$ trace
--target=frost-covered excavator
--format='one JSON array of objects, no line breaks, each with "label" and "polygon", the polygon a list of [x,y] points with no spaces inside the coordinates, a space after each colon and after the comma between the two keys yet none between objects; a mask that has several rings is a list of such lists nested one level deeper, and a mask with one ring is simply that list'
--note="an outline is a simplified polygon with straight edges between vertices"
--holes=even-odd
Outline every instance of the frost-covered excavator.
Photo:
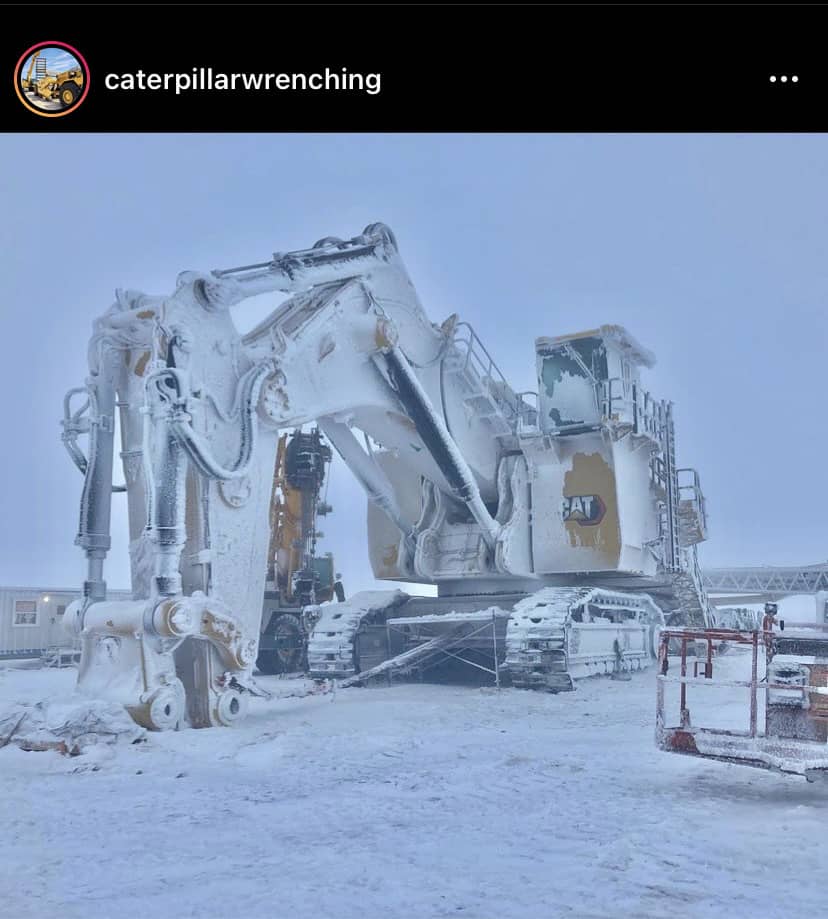
[{"label": "frost-covered excavator", "polygon": [[[63,440],[84,475],[78,538],[89,563],[82,596],[65,617],[82,641],[79,690],[123,702],[136,720],[152,728],[230,724],[244,714],[258,645],[270,541],[269,508],[279,432],[314,422],[367,493],[370,559],[376,578],[437,585],[438,597],[409,597],[401,591],[371,592],[310,608],[309,668],[316,677],[347,677],[395,651],[381,641],[391,620],[405,620],[407,640],[418,641],[417,619],[460,636],[464,622],[491,610],[494,640],[515,685],[567,690],[576,676],[642,667],[656,656],[657,632],[664,621],[704,626],[707,612],[694,550],[706,534],[704,503],[695,472],[676,468],[672,406],[649,396],[639,376],[654,358],[618,325],[536,341],[538,393],[517,393],[510,387],[470,326],[453,315],[438,325],[428,320],[388,227],[376,223],[352,239],[323,238],[310,249],[277,254],[265,262],[207,274],[184,272],[169,297],[120,290],[112,307],[94,324],[87,385],[66,395]],[[103,565],[109,548],[116,410],[120,412],[120,435],[130,527],[133,600],[108,600]],[[242,337],[233,323],[231,308],[247,298],[268,293],[288,295],[263,322]],[[90,435],[86,455],[77,442],[82,432]]]}]

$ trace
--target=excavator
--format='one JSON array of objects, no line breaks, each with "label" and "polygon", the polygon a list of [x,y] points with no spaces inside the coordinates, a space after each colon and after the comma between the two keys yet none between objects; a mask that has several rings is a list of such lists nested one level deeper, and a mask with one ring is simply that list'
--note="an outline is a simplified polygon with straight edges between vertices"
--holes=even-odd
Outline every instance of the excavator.
[{"label": "excavator", "polygon": [[[348,679],[398,654],[390,629],[415,651],[417,643],[499,656],[514,686],[553,691],[569,690],[578,677],[639,669],[654,661],[663,624],[705,625],[709,614],[696,558],[696,545],[706,537],[705,503],[695,471],[677,468],[672,404],[655,398],[642,386],[641,373],[655,358],[617,324],[535,341],[538,392],[515,392],[469,324],[453,314],[439,324],[429,321],[388,226],[374,223],[352,239],[325,237],[313,246],[236,268],[180,274],[172,294],[157,296],[124,289],[92,328],[86,385],[69,391],[64,399],[63,442],[84,477],[77,540],[88,565],[82,596],[67,609],[65,624],[81,642],[78,690],[122,703],[137,722],[154,729],[230,725],[243,717],[256,687],[251,676],[259,651],[268,562],[273,471],[282,432],[313,423],[354,475],[368,498],[368,550],[376,578],[437,586],[437,596],[413,597],[400,590],[359,592],[344,602],[311,603],[306,609],[309,671],[318,679]],[[104,575],[113,493],[124,492],[129,517],[132,600],[109,598]],[[273,296],[273,312],[243,336],[233,323],[233,306],[260,294]],[[125,484],[114,487],[116,412]],[[303,561],[296,587],[307,598],[307,567]]]},{"label": "excavator", "polygon": [[307,635],[304,627],[303,610],[306,606],[336,600],[345,601],[344,589],[331,553],[316,555],[316,541],[322,535],[317,528],[317,517],[327,515],[333,508],[320,497],[332,453],[318,429],[314,428],[309,433],[297,428],[290,437],[283,433],[278,442],[270,510],[270,547],[268,553],[265,597],[256,668],[264,674],[296,673],[307,669]]}]

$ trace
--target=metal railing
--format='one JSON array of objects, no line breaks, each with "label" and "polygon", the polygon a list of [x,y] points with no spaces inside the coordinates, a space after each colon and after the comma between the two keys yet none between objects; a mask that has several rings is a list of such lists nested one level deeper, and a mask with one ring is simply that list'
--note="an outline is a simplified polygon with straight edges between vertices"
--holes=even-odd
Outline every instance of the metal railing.
[{"label": "metal railing", "polygon": [[537,391],[523,391],[515,394],[518,406],[517,425],[517,432],[525,434],[538,432],[539,428],[539,397]]},{"label": "metal railing", "polygon": [[514,393],[504,375],[469,323],[460,321],[456,326],[453,342],[462,359],[456,369],[470,373],[478,378],[484,386],[489,396],[503,411],[506,419],[515,427],[525,410],[520,395]]},{"label": "metal railing", "polygon": [[[760,678],[758,673],[759,651],[762,646],[769,660],[775,632],[765,629],[745,630],[716,628],[712,629],[664,629],[660,635],[657,683],[657,732],[660,740],[666,740],[669,732],[690,730],[691,721],[687,700],[687,687],[693,685],[750,689],[749,718],[749,730],[745,732],[732,730],[717,730],[713,732],[727,736],[756,738],[758,734],[758,692],[771,690],[800,693],[804,702],[806,695],[827,696],[828,686],[808,683],[799,685],[771,682],[767,676]],[[748,645],[751,651],[751,672],[749,680],[721,680],[713,678],[714,646],[722,643]],[[671,683],[680,685],[679,707],[680,711],[680,725],[673,728],[666,728],[664,686]],[[680,643],[679,676],[668,676],[671,657],[668,652],[671,642]],[[688,655],[691,645],[695,649],[700,642],[706,647],[706,655],[700,659],[696,654],[693,676],[688,675]],[[811,623],[788,623],[788,628],[828,632],[828,627]],[[695,728],[699,730],[712,731],[712,729]]]},{"label": "metal railing", "polygon": [[653,398],[651,394],[632,381],[617,377],[596,383],[596,396],[597,404],[604,419],[630,424],[634,433],[646,435],[657,441],[661,440],[666,418],[664,403]]},{"label": "metal railing", "polygon": [[679,502],[690,501],[697,509],[702,531],[706,533],[708,524],[705,498],[700,483],[700,479],[697,470],[687,467],[677,469],[679,498]]},{"label": "metal railing", "polygon": [[691,556],[687,567],[691,577],[699,599],[699,603],[702,608],[705,623],[709,625],[712,624],[712,614],[709,599],[703,584],[703,578],[701,569],[698,560],[698,555],[695,545],[688,550],[683,554]]},{"label": "metal railing", "polygon": [[703,572],[704,583],[707,589],[715,593],[762,594],[780,597],[792,594],[815,594],[821,591],[828,591],[828,564],[811,566],[723,568],[719,569],[708,569]]}]

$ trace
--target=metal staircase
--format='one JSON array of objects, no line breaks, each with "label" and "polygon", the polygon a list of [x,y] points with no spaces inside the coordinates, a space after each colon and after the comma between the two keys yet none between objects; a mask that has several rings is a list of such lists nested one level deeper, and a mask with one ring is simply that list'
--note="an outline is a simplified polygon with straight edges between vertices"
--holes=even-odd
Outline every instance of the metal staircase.
[{"label": "metal staircase", "polygon": [[683,550],[685,564],[683,569],[670,574],[673,593],[679,605],[678,610],[667,616],[667,625],[676,625],[680,624],[695,628],[706,628],[713,624],[708,597],[704,588],[702,576],[697,557],[696,547]]},{"label": "metal staircase", "polygon": [[485,420],[492,431],[493,438],[510,439],[516,436],[519,419],[529,411],[529,407],[511,388],[495,362],[470,325],[461,321],[456,327],[453,342],[444,359],[444,371],[458,379],[465,393],[463,402],[474,416]]},{"label": "metal staircase", "polygon": [[675,432],[672,403],[662,402],[654,406],[653,416],[658,423],[660,453],[654,456],[651,462],[651,479],[661,500],[660,537],[662,552],[661,564],[670,581],[677,608],[667,612],[668,625],[683,625],[704,628],[711,622],[710,608],[697,558],[696,545],[707,537],[705,504],[698,475],[693,469],[676,467]]},{"label": "metal staircase", "polygon": [[677,470],[678,478],[678,517],[679,537],[682,547],[694,546],[704,541],[707,537],[706,503],[701,488],[698,474],[694,469],[684,468]]}]

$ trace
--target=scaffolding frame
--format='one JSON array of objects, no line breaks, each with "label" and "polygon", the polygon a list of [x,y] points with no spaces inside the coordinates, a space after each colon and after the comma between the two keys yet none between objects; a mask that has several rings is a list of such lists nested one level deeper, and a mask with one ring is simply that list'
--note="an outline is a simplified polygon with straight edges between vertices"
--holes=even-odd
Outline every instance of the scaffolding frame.
[{"label": "scaffolding frame", "polygon": [[[430,625],[444,625],[448,622],[454,622],[458,624],[457,640],[466,640],[491,629],[494,667],[490,668],[446,648],[437,648],[432,656],[424,661],[422,666],[418,668],[421,672],[437,665],[443,656],[451,658],[492,675],[497,689],[501,688],[500,668],[498,656],[497,622],[501,619],[508,619],[511,613],[492,609],[489,616],[484,619],[476,614],[460,619],[452,619],[450,614],[419,617],[405,617],[388,620],[386,624],[388,631],[388,648],[391,649],[390,630],[395,630],[410,639],[409,635],[403,630],[408,626],[415,625],[426,628]],[[459,626],[466,623],[478,625],[470,631],[460,631]],[[438,637],[425,635],[425,640]],[[391,671],[389,671],[389,684],[391,681]]]},{"label": "scaffolding frame", "polygon": [[[501,688],[501,667],[498,658],[498,643],[497,628],[498,622],[509,617],[511,613],[495,608],[482,613],[458,614],[452,613],[388,619],[385,623],[387,653],[391,655],[393,631],[402,636],[407,643],[414,641],[419,642],[373,667],[349,677],[338,684],[343,688],[385,675],[390,686],[395,672],[422,672],[450,658],[492,675],[497,689]],[[491,629],[493,656],[493,668],[488,667],[457,652],[456,645],[482,634]],[[425,633],[413,638],[409,630],[409,626],[417,626],[419,633],[425,626]],[[429,634],[429,626],[441,626],[435,634]]]}]

